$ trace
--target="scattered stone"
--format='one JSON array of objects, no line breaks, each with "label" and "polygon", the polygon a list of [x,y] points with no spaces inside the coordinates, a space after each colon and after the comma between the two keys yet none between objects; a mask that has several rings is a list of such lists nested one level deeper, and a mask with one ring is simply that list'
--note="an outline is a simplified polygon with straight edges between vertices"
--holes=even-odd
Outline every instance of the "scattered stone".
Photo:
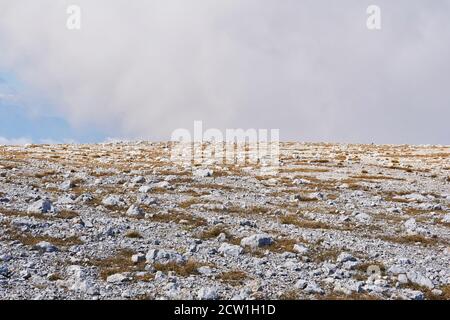
[{"label": "scattered stone", "polygon": [[58,251],[58,248],[50,243],[45,241],[42,241],[33,246],[33,249],[38,251],[43,252],[49,253]]},{"label": "scattered stone", "polygon": [[294,251],[301,255],[305,255],[308,254],[309,250],[307,247],[301,244],[295,244],[293,248]]},{"label": "scattered stone", "polygon": [[171,263],[182,264],[186,262],[186,258],[184,257],[180,254],[174,251],[161,249],[150,249],[146,255],[146,259],[147,263],[155,263],[166,264]]},{"label": "scattered stone", "polygon": [[134,204],[130,206],[130,208],[126,211],[127,216],[134,217],[142,217],[146,214],[144,212],[138,205]]},{"label": "scattered stone", "polygon": [[138,177],[135,177],[130,181],[134,184],[142,184],[146,182],[145,178],[141,176],[136,176]]},{"label": "scattered stone", "polygon": [[226,256],[232,256],[236,257],[243,253],[243,248],[239,246],[226,243],[224,243],[219,247],[218,252],[221,253]]},{"label": "scattered stone", "polygon": [[60,184],[59,189],[63,191],[67,191],[71,189],[76,187],[76,184],[71,180],[67,180]]},{"label": "scattered stone", "polygon": [[433,289],[435,287],[434,286],[431,280],[428,278],[417,272],[416,272],[410,271],[412,272],[408,272],[407,275],[408,279],[413,283],[417,284],[417,285],[425,287],[429,289]]},{"label": "scattered stone", "polygon": [[324,294],[324,290],[314,281],[310,281],[312,282],[308,282],[307,286],[304,289],[305,292],[309,294]]},{"label": "scattered stone", "polygon": [[124,200],[120,197],[115,195],[110,195],[103,199],[102,202],[103,205],[115,207],[114,206],[122,207],[126,206],[126,204]]},{"label": "scattered stone", "polygon": [[273,243],[273,239],[269,236],[265,234],[256,234],[242,239],[240,243],[241,247],[246,247],[257,248],[271,245]]},{"label": "scattered stone", "polygon": [[7,277],[9,276],[10,272],[8,268],[4,265],[0,265],[0,276]]},{"label": "scattered stone", "polygon": [[217,288],[213,287],[208,287],[204,288],[201,288],[198,292],[197,296],[199,300],[214,300],[218,299],[218,295]]},{"label": "scattered stone", "polygon": [[133,263],[138,263],[142,262],[146,260],[146,256],[144,254],[140,253],[132,255],[131,259]]},{"label": "scattered stone", "polygon": [[342,263],[344,263],[350,261],[356,261],[356,257],[355,259],[350,253],[343,252],[337,257],[336,261]]},{"label": "scattered stone", "polygon": [[404,274],[399,274],[398,276],[398,280],[400,284],[407,284],[409,282],[407,276]]},{"label": "scattered stone", "polygon": [[147,193],[151,191],[153,189],[151,188],[153,187],[149,186],[145,185],[147,186],[142,186],[137,190],[141,193]]},{"label": "scattered stone", "polygon": [[212,177],[214,172],[212,170],[208,169],[198,169],[194,171],[193,174],[196,177],[202,178],[207,177]]},{"label": "scattered stone", "polygon": [[107,277],[106,281],[109,283],[116,284],[126,282],[128,279],[128,277],[121,273],[116,273],[118,274],[114,274]]},{"label": "scattered stone", "polygon": [[55,210],[53,206],[51,201],[47,199],[40,199],[29,206],[27,210],[30,213],[35,213],[40,214],[47,213],[51,213],[55,212]]}]

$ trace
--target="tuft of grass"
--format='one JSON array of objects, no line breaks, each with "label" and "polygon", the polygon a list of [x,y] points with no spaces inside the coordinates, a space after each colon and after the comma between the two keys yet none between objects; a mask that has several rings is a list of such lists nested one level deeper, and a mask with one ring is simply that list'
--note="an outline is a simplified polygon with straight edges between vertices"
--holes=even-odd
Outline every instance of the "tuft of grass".
[{"label": "tuft of grass", "polygon": [[10,241],[11,240],[15,240],[20,242],[24,245],[33,246],[40,242],[45,241],[50,243],[58,247],[66,247],[70,246],[84,244],[78,237],[74,236],[63,238],[57,238],[45,235],[34,235],[30,233],[20,231],[14,228],[4,228],[4,230]]},{"label": "tuft of grass", "polygon": [[351,176],[352,179],[365,180],[363,181],[380,180],[393,180],[402,181],[406,179],[402,178],[399,178],[387,176],[379,175],[374,175],[360,174],[362,175]]},{"label": "tuft of grass", "polygon": [[230,271],[224,272],[222,274],[218,276],[218,279],[222,281],[223,283],[228,284],[232,286],[235,286],[242,285],[247,278],[248,280],[248,276],[245,272],[238,270],[234,270]]},{"label": "tuft of grass", "polygon": [[150,281],[154,280],[154,275],[149,273],[144,274],[146,275],[137,275],[133,277],[134,280],[140,282],[152,282]]},{"label": "tuft of grass", "polygon": [[329,225],[325,223],[317,221],[313,221],[309,220],[301,219],[293,215],[285,215],[287,216],[282,216],[280,219],[280,223],[283,224],[287,224],[294,225],[301,228],[310,229],[330,229]]},{"label": "tuft of grass", "polygon": [[348,295],[343,293],[334,292],[323,295],[318,295],[315,297],[319,300],[377,300],[381,299],[377,297],[376,296],[365,293],[358,293],[354,292]]},{"label": "tuft of grass", "polygon": [[385,236],[381,237],[381,239],[387,241],[396,243],[401,244],[414,244],[419,243],[423,245],[436,245],[440,243],[439,239],[435,238],[427,238],[421,235],[405,235],[401,236]]},{"label": "tuft of grass", "polygon": [[58,212],[56,216],[56,218],[69,220],[75,218],[79,216],[80,215],[76,212],[71,210],[63,210],[59,212]]},{"label": "tuft of grass", "polygon": [[132,230],[128,231],[125,235],[125,237],[135,239],[140,239],[144,237],[137,231],[135,230]]},{"label": "tuft of grass", "polygon": [[203,218],[199,217],[179,211],[170,211],[172,212],[161,214],[163,213],[154,214],[150,219],[155,222],[168,223],[174,222],[179,224],[179,223],[184,221],[186,225],[193,227],[197,227],[207,225],[207,221]]},{"label": "tuft of grass", "polygon": [[285,291],[282,295],[279,296],[279,300],[298,300],[300,299],[300,295],[299,295],[298,291],[294,290],[287,290],[289,291]]},{"label": "tuft of grass", "polygon": [[196,198],[191,198],[191,199],[184,201],[179,204],[179,207],[183,209],[187,209],[191,207],[192,205],[199,204],[201,203],[200,199]]},{"label": "tuft of grass", "polygon": [[299,241],[293,239],[287,238],[282,238],[284,239],[279,239],[275,240],[272,244],[266,247],[266,249],[270,251],[279,253],[288,252],[294,252],[293,248],[295,244],[299,243]]},{"label": "tuft of grass", "polygon": [[134,253],[132,250],[126,249],[121,249],[114,255],[104,259],[94,259],[89,263],[99,269],[99,274],[101,279],[106,280],[108,276],[118,273],[129,272],[144,271],[145,262],[141,262],[137,264],[132,262],[131,257]]},{"label": "tuft of grass", "polygon": [[48,278],[48,280],[53,282],[56,281],[61,280],[63,279],[61,275],[57,273],[53,273],[55,274],[51,274]]},{"label": "tuft of grass", "polygon": [[7,209],[1,208],[0,210],[0,214],[3,214],[7,216],[26,217],[32,217],[37,219],[52,220],[64,219],[68,220],[80,216],[77,212],[69,210],[63,210],[54,215],[48,215],[37,213],[30,213],[26,211],[15,210],[11,209]]},{"label": "tuft of grass", "polygon": [[171,271],[182,277],[187,277],[191,275],[195,275],[199,273],[197,269],[203,265],[194,260],[189,260],[185,263],[183,264],[173,263],[175,262],[165,264],[157,263],[156,263],[152,266],[158,271],[164,272],[166,273]]},{"label": "tuft of grass", "polygon": [[52,170],[48,170],[48,171],[39,172],[34,174],[34,177],[39,179],[43,179],[41,178],[52,176],[56,174],[56,172]]},{"label": "tuft of grass", "polygon": [[313,249],[311,254],[308,255],[315,261],[318,262],[325,262],[327,261],[334,262],[337,258],[341,252],[341,250],[336,248],[324,249],[318,248],[314,248],[316,249]]},{"label": "tuft of grass", "polygon": [[198,238],[202,240],[206,240],[218,237],[220,234],[224,233],[227,237],[228,238],[229,236],[228,232],[224,225],[217,225],[212,228],[202,231],[198,236]]}]

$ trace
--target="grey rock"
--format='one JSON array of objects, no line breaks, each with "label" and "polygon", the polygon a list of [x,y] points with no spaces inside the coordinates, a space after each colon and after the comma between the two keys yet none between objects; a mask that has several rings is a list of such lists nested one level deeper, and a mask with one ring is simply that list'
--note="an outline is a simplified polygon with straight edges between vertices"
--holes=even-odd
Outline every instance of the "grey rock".
[{"label": "grey rock", "polygon": [[45,241],[42,241],[33,246],[34,251],[35,250],[37,250],[41,252],[45,252],[49,253],[58,251],[58,248],[50,243]]},{"label": "grey rock", "polygon": [[203,287],[198,291],[197,296],[199,300],[214,300],[218,299],[218,292],[217,288],[213,287]]},{"label": "grey rock", "polygon": [[146,260],[146,256],[145,255],[141,253],[137,253],[137,254],[132,255],[131,260],[133,263],[138,263],[142,262]]},{"label": "grey rock", "polygon": [[401,284],[407,284],[409,282],[407,276],[404,274],[399,274],[398,277],[398,282]]},{"label": "grey rock", "polygon": [[7,277],[9,276],[10,272],[7,266],[5,265],[0,265],[0,276]]},{"label": "grey rock", "polygon": [[420,273],[411,271],[412,272],[408,272],[407,275],[408,279],[413,283],[417,284],[417,285],[425,287],[429,289],[433,289],[435,287],[434,286],[431,280]]},{"label": "grey rock", "polygon": [[146,214],[144,212],[138,205],[134,204],[130,206],[126,213],[128,215],[126,216],[135,217],[142,217]]},{"label": "grey rock", "polygon": [[324,294],[324,290],[314,281],[311,281],[310,283],[309,281],[304,291],[309,294]]},{"label": "grey rock", "polygon": [[356,261],[356,257],[355,259],[351,254],[346,252],[342,252],[337,258],[336,262],[344,263],[350,261]]},{"label": "grey rock", "polygon": [[67,180],[65,181],[64,182],[60,184],[59,189],[65,191],[67,191],[77,186],[76,185],[72,180]]},{"label": "grey rock", "polygon": [[232,256],[236,257],[242,254],[243,252],[243,248],[239,246],[226,243],[224,243],[219,247],[218,252],[221,253],[226,256]]},{"label": "grey rock", "polygon": [[142,184],[146,182],[145,178],[141,176],[136,176],[138,177],[134,177],[131,181],[132,183],[137,184]]},{"label": "grey rock", "polygon": [[193,172],[193,176],[202,178],[207,177],[212,177],[213,175],[213,171],[209,169],[198,169]]},{"label": "grey rock", "polygon": [[171,250],[157,249],[150,249],[146,255],[146,259],[147,263],[158,263],[163,264],[174,263],[181,264],[186,262],[186,258],[184,257],[180,254],[176,252]]},{"label": "grey rock", "polygon": [[146,186],[142,186],[137,190],[141,193],[147,193],[151,191],[152,189],[152,187],[147,185]]},{"label": "grey rock", "polygon": [[102,204],[108,206],[115,206],[122,207],[126,206],[126,204],[124,200],[119,196],[115,195],[109,195],[102,200]]},{"label": "grey rock", "polygon": [[114,274],[107,277],[106,281],[109,283],[111,283],[116,284],[125,282],[129,280],[128,277],[121,273],[116,273],[118,274]]},{"label": "grey rock", "polygon": [[51,201],[47,199],[40,199],[29,206],[27,210],[30,213],[36,213],[40,214],[45,213],[51,213],[55,212],[55,210],[53,206]]},{"label": "grey rock", "polygon": [[272,244],[273,240],[269,235],[265,234],[256,234],[251,236],[243,238],[240,243],[241,247],[248,247],[255,248],[267,246]]},{"label": "grey rock", "polygon": [[293,248],[294,251],[301,255],[303,255],[308,254],[309,250],[305,245],[299,244],[295,244]]},{"label": "grey rock", "polygon": [[300,279],[295,283],[294,287],[298,289],[302,289],[301,290],[305,289],[308,284],[308,282],[302,279]]}]

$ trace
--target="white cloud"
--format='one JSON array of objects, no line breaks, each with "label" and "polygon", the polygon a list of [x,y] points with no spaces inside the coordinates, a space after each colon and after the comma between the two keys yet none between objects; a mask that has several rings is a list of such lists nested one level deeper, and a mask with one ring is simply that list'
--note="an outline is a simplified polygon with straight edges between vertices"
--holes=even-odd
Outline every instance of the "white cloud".
[{"label": "white cloud", "polygon": [[29,144],[31,143],[31,139],[22,137],[23,138],[7,138],[0,136],[0,145],[22,145]]},{"label": "white cloud", "polygon": [[[34,0],[0,1],[0,65],[14,71],[26,85],[53,102],[57,112],[74,124],[92,125],[112,136],[137,137],[168,140],[173,129],[192,126],[194,120],[202,120],[207,127],[280,128],[281,139],[373,142],[448,143],[450,106],[450,42],[450,3],[444,0],[424,1],[419,0],[377,1],[382,11],[382,30],[373,32],[366,29],[366,8],[372,2],[357,0],[337,1],[211,0],[150,0],[146,1],[104,0],[77,0],[82,10],[81,31],[69,31],[66,27],[66,7],[74,1]],[[35,110],[32,97],[29,112],[48,112],[42,109]]]}]

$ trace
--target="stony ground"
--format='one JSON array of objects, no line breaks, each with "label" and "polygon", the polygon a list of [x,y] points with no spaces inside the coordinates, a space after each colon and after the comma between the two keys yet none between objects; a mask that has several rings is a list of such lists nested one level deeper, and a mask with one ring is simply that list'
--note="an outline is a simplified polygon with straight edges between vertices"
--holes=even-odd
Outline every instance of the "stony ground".
[{"label": "stony ground", "polygon": [[37,145],[0,147],[0,299],[319,299],[450,299],[450,147],[434,146],[384,146],[284,143],[281,147],[281,165],[277,174],[263,175],[259,166],[210,164],[207,168],[183,168],[171,162],[168,144],[139,142],[92,145]]}]

